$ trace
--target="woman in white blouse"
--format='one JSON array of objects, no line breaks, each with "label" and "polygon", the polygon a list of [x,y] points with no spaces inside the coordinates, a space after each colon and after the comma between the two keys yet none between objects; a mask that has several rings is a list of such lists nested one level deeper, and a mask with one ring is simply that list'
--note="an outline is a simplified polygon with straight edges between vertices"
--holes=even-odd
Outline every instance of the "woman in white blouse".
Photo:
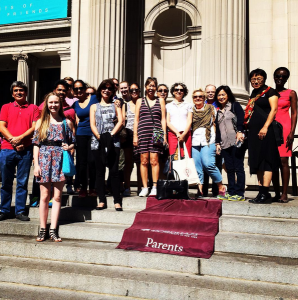
[{"label": "woman in white blouse", "polygon": [[174,154],[177,148],[178,142],[179,140],[181,152],[181,156],[184,156],[183,145],[182,143],[185,142],[188,153],[191,157],[191,137],[192,111],[193,104],[184,101],[184,97],[188,95],[188,90],[185,84],[179,82],[173,84],[170,91],[174,98],[172,102],[166,105],[167,115],[168,138],[169,150],[170,155]]}]

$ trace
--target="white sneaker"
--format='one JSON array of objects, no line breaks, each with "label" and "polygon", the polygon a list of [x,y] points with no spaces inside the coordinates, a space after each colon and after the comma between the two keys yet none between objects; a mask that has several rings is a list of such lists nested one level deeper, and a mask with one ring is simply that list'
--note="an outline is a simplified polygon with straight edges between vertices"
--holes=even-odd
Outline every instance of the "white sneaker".
[{"label": "white sneaker", "polygon": [[131,195],[130,190],[129,189],[125,189],[123,193],[123,196],[126,197],[130,197]]},{"label": "white sneaker", "polygon": [[149,189],[147,188],[142,188],[141,192],[139,193],[139,197],[146,197],[148,195],[149,191]]},{"label": "white sneaker", "polygon": [[150,196],[156,196],[157,194],[157,188],[156,187],[152,187],[151,191],[149,195]]}]

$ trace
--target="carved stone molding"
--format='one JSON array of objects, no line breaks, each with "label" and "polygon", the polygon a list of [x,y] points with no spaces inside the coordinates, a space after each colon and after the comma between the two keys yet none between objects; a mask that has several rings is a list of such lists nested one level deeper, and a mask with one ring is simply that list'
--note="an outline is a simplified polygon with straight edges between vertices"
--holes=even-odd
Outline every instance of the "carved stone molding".
[{"label": "carved stone molding", "polygon": [[16,61],[23,60],[23,61],[27,61],[28,59],[28,54],[24,54],[20,53],[21,54],[16,54],[12,55],[12,59]]}]

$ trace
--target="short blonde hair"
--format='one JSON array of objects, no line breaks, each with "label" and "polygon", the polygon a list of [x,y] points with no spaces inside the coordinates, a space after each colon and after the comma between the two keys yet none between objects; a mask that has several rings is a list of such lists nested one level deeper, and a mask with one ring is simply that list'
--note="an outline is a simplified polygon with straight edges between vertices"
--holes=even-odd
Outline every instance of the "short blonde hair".
[{"label": "short blonde hair", "polygon": [[202,92],[203,93],[205,98],[206,98],[206,94],[204,90],[201,88],[197,88],[199,89],[194,90],[192,94],[192,99],[194,95],[194,94],[198,92]]}]

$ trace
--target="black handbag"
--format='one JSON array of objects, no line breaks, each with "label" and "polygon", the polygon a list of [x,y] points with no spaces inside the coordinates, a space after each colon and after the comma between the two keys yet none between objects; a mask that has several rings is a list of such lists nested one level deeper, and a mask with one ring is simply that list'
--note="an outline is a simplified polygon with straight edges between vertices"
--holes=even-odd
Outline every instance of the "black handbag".
[{"label": "black handbag", "polygon": [[[277,145],[277,146],[281,146],[284,142],[283,132],[283,128],[282,124],[275,120],[274,119],[270,126],[272,125],[273,130],[274,132],[275,138]],[[268,118],[268,114],[265,113],[259,106],[255,106],[254,109],[259,112],[262,116]]]},{"label": "black handbag", "polygon": [[[174,170],[172,168],[171,172],[168,172],[167,176],[167,180],[158,179],[157,184],[157,194],[156,198],[159,200],[166,199],[191,199],[189,198],[188,189],[188,181],[186,180],[180,180],[178,173]],[[169,180],[169,175],[174,172],[176,173],[176,178],[179,180]]]}]

